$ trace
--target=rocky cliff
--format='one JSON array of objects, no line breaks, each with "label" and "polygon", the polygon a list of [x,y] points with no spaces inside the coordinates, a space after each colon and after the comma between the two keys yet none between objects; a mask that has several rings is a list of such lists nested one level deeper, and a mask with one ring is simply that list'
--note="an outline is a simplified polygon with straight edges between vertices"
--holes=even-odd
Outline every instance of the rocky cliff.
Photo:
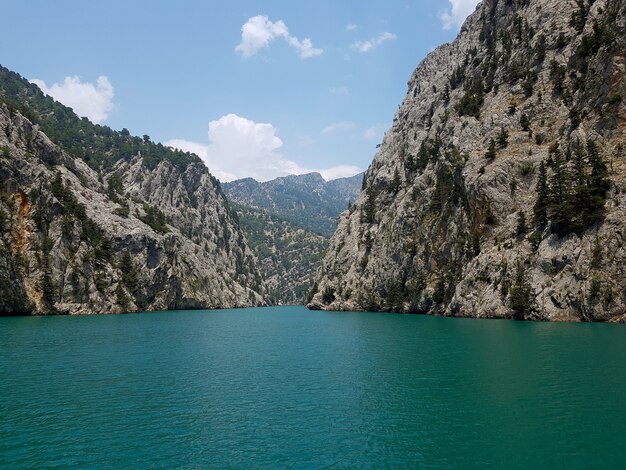
[{"label": "rocky cliff", "polygon": [[[115,313],[141,310],[239,307],[265,304],[266,289],[254,257],[218,183],[196,156],[175,153],[151,143],[147,136],[140,139],[80,120],[65,108],[46,114],[46,107],[58,106],[3,69],[0,107],[0,314],[95,313]],[[42,130],[45,126],[60,141],[71,139],[71,145],[59,146]],[[83,132],[74,134],[65,130],[72,126],[82,126]],[[64,111],[70,117],[65,121],[56,121]],[[116,139],[109,149],[102,150],[111,139]]]},{"label": "rocky cliff", "polygon": [[626,311],[626,248],[626,153],[624,149],[626,79],[626,2],[615,0],[550,1],[546,0],[484,0],[466,21],[457,39],[436,49],[423,60],[409,80],[407,94],[366,175],[365,188],[353,208],[343,213],[322,266],[310,308],[418,312],[457,316],[590,321],[620,320]]}]

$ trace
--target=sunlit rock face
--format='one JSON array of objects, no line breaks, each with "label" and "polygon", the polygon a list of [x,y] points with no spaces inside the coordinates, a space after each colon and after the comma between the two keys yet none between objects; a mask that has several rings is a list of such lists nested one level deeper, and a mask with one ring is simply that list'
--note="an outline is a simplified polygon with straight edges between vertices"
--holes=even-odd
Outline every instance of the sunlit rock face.
[{"label": "sunlit rock face", "polygon": [[115,313],[143,310],[198,308],[222,308],[265,305],[266,289],[254,257],[217,182],[200,161],[180,168],[165,160],[149,168],[140,153],[121,159],[110,168],[97,171],[52,142],[39,128],[16,111],[0,105],[0,279],[0,314],[95,313]]},{"label": "sunlit rock face", "polygon": [[484,1],[466,21],[457,39],[436,49],[416,68],[408,83],[408,92],[367,173],[363,191],[353,207],[342,214],[321,269],[310,307],[345,310],[385,310],[463,316],[550,320],[617,321],[625,314],[626,254],[623,237],[626,229],[626,152],[624,148],[625,109],[624,2],[613,0],[576,3],[541,0]]}]

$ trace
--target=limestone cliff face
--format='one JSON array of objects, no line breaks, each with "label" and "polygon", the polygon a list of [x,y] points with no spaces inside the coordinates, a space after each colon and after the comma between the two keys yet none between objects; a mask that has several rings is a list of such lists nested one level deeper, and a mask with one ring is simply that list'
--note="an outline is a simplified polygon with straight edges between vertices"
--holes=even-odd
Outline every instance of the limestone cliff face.
[{"label": "limestone cliff face", "polygon": [[0,314],[55,313],[114,313],[142,310],[197,308],[224,308],[264,304],[265,287],[253,256],[217,182],[201,163],[191,163],[182,169],[165,160],[149,170],[140,154],[98,172],[57,146],[35,125],[19,113],[0,104]]},{"label": "limestone cliff face", "polygon": [[618,320],[626,312],[626,250],[623,243],[626,230],[626,155],[624,148],[626,117],[625,1],[484,0],[467,20],[455,42],[438,47],[417,68],[408,82],[409,90],[367,173],[365,189],[352,209],[343,213],[320,271],[318,287],[309,308],[408,311],[458,316],[495,317],[546,320]]}]

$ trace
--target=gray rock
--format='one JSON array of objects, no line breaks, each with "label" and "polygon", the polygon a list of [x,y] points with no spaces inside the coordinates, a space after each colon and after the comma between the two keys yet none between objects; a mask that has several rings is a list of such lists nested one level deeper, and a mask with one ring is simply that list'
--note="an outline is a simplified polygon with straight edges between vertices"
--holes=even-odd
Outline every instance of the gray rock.
[{"label": "gray rock", "polygon": [[[615,0],[597,0],[591,7],[580,35],[570,24],[574,3],[543,0],[512,2],[485,0],[467,20],[455,42],[440,46],[423,60],[408,81],[408,92],[367,173],[366,186],[352,210],[343,212],[318,276],[318,291],[308,307],[341,310],[387,310],[478,317],[600,321],[624,319],[626,292],[624,234],[626,230],[624,135],[626,87],[622,55],[615,53],[615,44],[624,44],[625,4]],[[515,236],[518,216],[523,211],[531,227],[539,162],[547,160],[550,145],[594,138],[612,170],[604,221],[579,233],[560,237],[546,232],[538,234],[540,243],[534,248],[530,235]],[[465,86],[452,87],[452,78],[460,70],[467,78],[480,75],[486,90],[478,117],[460,114]],[[512,309],[511,287],[518,269],[525,274],[535,306],[521,315]],[[502,128],[508,131],[508,144],[492,162],[484,158],[491,139],[496,139]],[[556,93],[549,69],[552,60],[566,66],[565,93]],[[594,42],[594,22],[616,36],[593,52],[583,52]],[[423,143],[441,148],[415,169]],[[533,136],[520,128],[521,113],[528,115]],[[392,181],[396,172],[402,179],[397,191]],[[569,119],[577,109],[580,117],[580,125]]]},{"label": "gray rock", "polygon": [[[5,219],[0,231],[0,313],[116,313],[128,311],[197,308],[224,308],[265,305],[266,288],[258,269],[257,260],[250,249],[224,196],[204,165],[193,162],[182,172],[165,160],[150,171],[139,154],[128,161],[120,161],[109,171],[96,172],[80,159],[67,154],[25,118],[0,105],[0,190],[0,209]],[[156,225],[148,215],[150,211],[164,215],[165,226]],[[121,190],[111,190],[110,184],[116,178],[121,184]],[[60,176],[62,193],[54,189],[54,182]]]}]

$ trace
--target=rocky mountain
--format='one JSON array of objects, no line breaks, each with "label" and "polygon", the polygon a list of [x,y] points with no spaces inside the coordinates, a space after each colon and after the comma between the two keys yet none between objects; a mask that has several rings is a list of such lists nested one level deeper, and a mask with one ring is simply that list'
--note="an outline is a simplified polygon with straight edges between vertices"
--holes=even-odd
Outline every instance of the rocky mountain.
[{"label": "rocky mountain", "polygon": [[350,310],[380,310],[431,313],[458,316],[550,320],[623,321],[626,310],[626,248],[626,154],[624,148],[626,121],[626,2],[618,0],[484,0],[466,21],[455,41],[437,48],[418,66],[408,82],[408,92],[366,175],[364,190],[351,210],[343,212],[320,271],[318,287],[311,295],[310,308]]},{"label": "rocky mountain", "polygon": [[273,304],[303,304],[308,292],[313,286],[314,278],[328,244],[329,239],[325,236],[314,233],[285,220],[264,210],[233,204],[233,208],[239,217],[241,228],[251,249],[259,261],[259,267],[267,288],[269,301]]},{"label": "rocky mountain", "polygon": [[250,177],[223,184],[224,191],[229,199],[241,205],[264,210],[307,230],[330,237],[334,232],[338,215],[347,207],[348,203],[355,201],[361,189],[363,174],[347,178],[336,179],[328,182],[324,180],[319,173],[311,173],[303,175],[292,175],[265,182],[258,182]]},{"label": "rocky mountain", "polygon": [[254,257],[217,181],[195,155],[174,151],[150,141],[149,137],[132,137],[125,129],[118,132],[77,117],[71,110],[55,102],[18,75],[0,67],[0,314],[113,313],[143,310],[195,308],[222,308],[265,304],[266,288]]},{"label": "rocky mountain", "polygon": [[223,184],[224,189],[239,217],[242,229],[252,249],[260,262],[260,268],[269,290],[269,298],[272,303],[283,304],[302,304],[313,285],[313,278],[320,265],[330,237],[334,230],[339,214],[358,197],[363,179],[363,174],[326,182],[318,172],[277,178],[267,182],[258,182],[250,177]]}]

